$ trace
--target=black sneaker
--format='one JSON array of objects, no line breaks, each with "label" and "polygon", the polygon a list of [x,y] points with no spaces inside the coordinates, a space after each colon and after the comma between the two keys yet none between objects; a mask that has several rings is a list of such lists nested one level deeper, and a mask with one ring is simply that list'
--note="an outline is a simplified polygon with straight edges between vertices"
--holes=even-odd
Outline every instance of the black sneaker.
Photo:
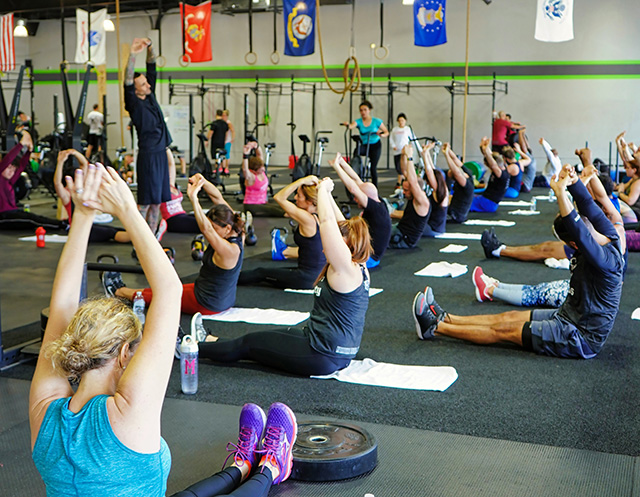
[{"label": "black sneaker", "polygon": [[179,326],[177,335],[175,348],[174,355],[176,359],[180,360],[181,356],[181,351],[180,349],[182,341],[185,335],[186,335],[183,330],[181,326]]},{"label": "black sneaker", "polygon": [[417,335],[422,340],[433,339],[438,323],[444,320],[446,316],[446,312],[438,305],[434,298],[431,287],[426,287],[424,292],[418,292],[415,297],[413,303],[413,312]]},{"label": "black sneaker", "polygon": [[497,237],[497,236],[493,227],[488,230],[484,230],[481,237],[481,244],[483,248],[486,258],[499,258],[493,254],[493,250],[494,251],[499,248],[502,244]]},{"label": "black sneaker", "polygon": [[126,286],[122,280],[121,273],[113,271],[105,271],[102,275],[102,280],[103,286],[105,293],[108,297],[115,297],[115,293],[117,289],[121,288]]}]

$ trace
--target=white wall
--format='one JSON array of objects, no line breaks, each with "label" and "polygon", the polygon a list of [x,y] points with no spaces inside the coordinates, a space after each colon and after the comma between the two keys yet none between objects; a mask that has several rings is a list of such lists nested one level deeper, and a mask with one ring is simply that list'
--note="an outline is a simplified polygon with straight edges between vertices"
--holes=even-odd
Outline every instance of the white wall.
[{"label": "white wall", "polygon": [[[536,0],[496,0],[488,6],[480,0],[471,0],[470,62],[477,64],[500,64],[518,62],[589,61],[640,61],[640,46],[637,42],[637,20],[640,16],[640,3],[627,0],[611,0],[604,5],[597,0],[581,0],[575,4],[573,41],[559,44],[542,43],[533,39]],[[640,134],[636,96],[640,90],[640,70],[628,78],[567,78],[547,79],[498,77],[509,82],[509,93],[498,95],[496,107],[510,112],[515,119],[527,124],[529,137],[534,144],[541,135],[547,138],[560,152],[563,159],[572,160],[572,150],[588,141],[597,156],[607,159],[609,143],[621,129],[626,129],[631,140]],[[447,16],[448,43],[440,47],[422,48],[413,46],[412,7],[401,6],[401,0],[386,0],[385,40],[390,55],[383,61],[375,61],[375,75],[384,77],[387,71],[379,65],[463,63],[465,54],[466,8],[465,0],[449,0]],[[248,21],[246,15],[225,16],[214,12],[211,25],[214,60],[210,63],[192,64],[184,77],[199,78],[200,71],[224,67],[247,68],[243,58],[248,49]],[[449,140],[450,95],[445,89],[416,89],[408,95],[396,94],[395,112],[405,111],[417,134],[428,134]],[[321,7],[320,16],[326,64],[341,67],[347,57],[350,37],[351,5]],[[30,56],[36,69],[57,68],[62,57],[59,21],[41,22],[37,36],[15,41],[18,53]],[[296,66],[320,66],[320,57],[316,39],[316,54],[303,58],[281,57],[280,66],[273,66],[269,60],[273,45],[271,12],[254,15],[254,50],[258,55],[258,65],[269,67]],[[356,52],[363,69],[370,69],[372,60],[370,44],[379,42],[378,1],[369,0],[356,3]],[[270,98],[271,126],[261,129],[261,141],[276,141],[278,145],[274,163],[283,165],[289,152],[289,100],[287,96]],[[348,103],[339,104],[339,97],[323,90],[317,97],[317,129],[332,129],[329,152],[343,149],[342,129],[337,123],[348,118]],[[467,151],[469,159],[476,155],[479,139],[490,132],[491,96],[470,96],[469,104]],[[162,22],[163,53],[168,61],[166,70],[176,70],[181,47],[180,21],[178,14],[168,14]],[[42,133],[52,128],[52,95],[61,91],[58,83],[36,86],[36,107]],[[233,83],[234,89],[227,102],[231,117],[241,135],[243,119],[243,93],[251,94],[251,117],[254,121],[253,94],[245,87],[251,83]],[[130,42],[134,36],[145,36],[151,25],[146,14],[121,20],[121,42]],[[297,94],[295,113],[299,133],[310,133],[310,95]],[[460,152],[462,135],[462,97],[456,97],[454,149]],[[66,23],[66,57],[72,60],[75,50],[75,24],[71,20]],[[117,121],[118,86],[109,83],[108,94],[110,110],[109,121]],[[107,34],[108,68],[117,68],[115,32]],[[386,118],[386,97],[373,96],[374,114]],[[212,118],[214,109],[222,106],[222,97],[214,96],[206,101],[206,119]],[[110,150],[120,145],[120,133],[115,125],[109,128]],[[166,83],[157,90],[160,101],[168,104],[168,89]],[[87,108],[96,100],[97,88],[91,85]],[[71,85],[71,95],[75,105],[80,85]],[[200,121],[199,98],[195,98],[195,118]],[[542,150],[536,144],[534,153],[542,160]],[[237,141],[234,148],[236,160],[241,150]],[[283,37],[278,40],[279,51],[283,50]],[[285,31],[280,17],[278,32]],[[186,99],[176,99],[173,103],[186,103]],[[354,99],[354,107],[361,98],[358,94]],[[321,79],[321,71],[317,68],[314,73]],[[266,67],[260,74],[269,77]],[[140,56],[139,67],[145,66]]]}]

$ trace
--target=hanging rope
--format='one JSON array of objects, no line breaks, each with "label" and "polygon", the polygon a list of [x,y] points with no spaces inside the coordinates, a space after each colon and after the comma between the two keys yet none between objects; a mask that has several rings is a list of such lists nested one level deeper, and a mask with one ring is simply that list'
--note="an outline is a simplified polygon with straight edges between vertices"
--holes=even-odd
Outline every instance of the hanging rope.
[{"label": "hanging rope", "polygon": [[374,48],[374,53],[375,57],[379,60],[383,60],[388,56],[389,52],[388,48],[384,44],[384,0],[380,0],[380,45]]},{"label": "hanging rope", "polygon": [[[353,92],[357,91],[360,85],[361,77],[360,68],[355,53],[355,33],[354,29],[355,9],[355,0],[352,0],[351,38],[349,53],[349,57],[345,62],[342,73],[344,84],[344,88],[340,90],[335,89],[331,84],[326,69],[323,54],[321,33],[320,24],[320,0],[316,0],[316,18],[318,29],[318,38],[321,60],[322,69],[325,80],[328,86],[333,92],[342,96],[340,103],[342,102],[349,91]],[[352,61],[354,65],[353,71],[349,77],[349,66]]]},{"label": "hanging rope", "polygon": [[467,124],[467,105],[469,89],[469,49],[470,27],[470,0],[467,0],[467,15],[466,38],[465,68],[464,96],[463,117],[463,131],[462,154],[463,159],[466,158],[466,146]]}]

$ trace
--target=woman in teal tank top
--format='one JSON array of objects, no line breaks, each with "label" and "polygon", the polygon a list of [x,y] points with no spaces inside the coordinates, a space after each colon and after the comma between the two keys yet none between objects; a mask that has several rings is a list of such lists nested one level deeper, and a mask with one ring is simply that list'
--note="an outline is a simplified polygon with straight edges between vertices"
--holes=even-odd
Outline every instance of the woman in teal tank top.
[{"label": "woman in teal tank top", "polygon": [[[114,169],[90,165],[84,170],[76,170],[74,180],[67,176],[66,181],[76,207],[72,226],[60,258],[53,286],[49,317],[30,391],[29,414],[33,460],[44,481],[49,497],[77,495],[164,497],[172,459],[168,447],[160,435],[161,412],[171,370],[180,316],[181,283],[171,263],[140,213],[130,189]],[[288,407],[278,403],[271,406],[268,417],[255,405],[249,404],[241,411],[240,434],[231,466],[197,484],[198,490],[189,489],[183,495],[209,497],[220,494],[266,496],[271,486],[285,480],[291,472],[291,451],[296,435],[295,417]],[[117,216],[130,233],[145,275],[155,293],[147,314],[144,332],[134,312],[120,299],[107,298],[92,299],[78,305],[87,246],[96,209]],[[75,394],[69,382],[79,383]],[[259,470],[249,479],[252,468]]]}]

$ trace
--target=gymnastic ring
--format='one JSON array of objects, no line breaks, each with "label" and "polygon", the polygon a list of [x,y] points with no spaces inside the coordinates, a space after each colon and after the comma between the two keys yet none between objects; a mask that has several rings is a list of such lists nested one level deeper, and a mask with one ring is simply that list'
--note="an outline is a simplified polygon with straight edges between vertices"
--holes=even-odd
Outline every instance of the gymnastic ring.
[{"label": "gymnastic ring", "polygon": [[189,55],[187,54],[183,54],[179,56],[178,62],[181,67],[186,67],[190,64],[191,60]]},{"label": "gymnastic ring", "polygon": [[271,62],[275,65],[279,64],[280,60],[280,55],[278,51],[277,50],[273,52],[272,53],[270,57]]},{"label": "gymnastic ring", "polygon": [[[383,60],[384,59],[389,55],[389,51],[387,46],[381,45],[375,47],[374,52],[375,57],[379,60]],[[381,57],[379,54],[379,50],[383,50],[383,54]]]},{"label": "gymnastic ring", "polygon": [[156,63],[157,67],[165,67],[166,63],[166,57],[162,55],[159,55],[156,59]]},{"label": "gymnastic ring", "polygon": [[247,52],[244,57],[245,62],[249,65],[253,65],[256,64],[257,60],[257,55],[256,53],[251,51],[252,52]]}]

